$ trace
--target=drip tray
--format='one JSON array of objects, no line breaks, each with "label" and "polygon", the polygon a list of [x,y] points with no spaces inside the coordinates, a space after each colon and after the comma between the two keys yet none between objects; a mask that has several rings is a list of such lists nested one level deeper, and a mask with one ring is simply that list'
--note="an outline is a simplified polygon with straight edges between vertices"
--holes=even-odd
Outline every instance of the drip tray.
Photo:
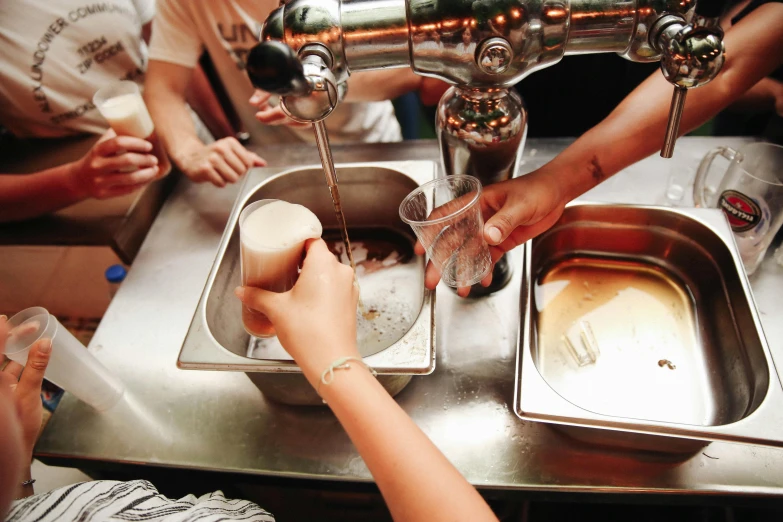
[{"label": "drip tray", "polygon": [[[420,258],[414,255],[413,248],[415,241],[412,236],[387,228],[353,228],[348,230],[357,269],[357,278],[360,288],[361,302],[357,314],[357,341],[361,357],[368,357],[383,351],[397,342],[411,329],[421,308],[423,281]],[[268,360],[293,360],[276,337],[263,339],[250,336],[247,357]],[[339,230],[325,230],[323,236],[331,251],[345,263],[349,264]]]},{"label": "drip tray", "polygon": [[522,307],[525,313],[517,359],[516,413],[522,418],[553,423],[574,437],[603,445],[679,453],[693,452],[715,439],[783,446],[783,436],[777,428],[783,424],[783,392],[764,337],[741,261],[722,212],[715,210],[607,205],[575,204],[568,207],[556,225],[526,245]]},{"label": "drip tray", "polygon": [[[337,166],[343,208],[351,237],[363,303],[358,320],[358,343],[366,363],[379,372],[379,380],[393,394],[399,392],[413,376],[432,373],[435,365],[434,324],[434,292],[424,289],[424,258],[412,254],[414,241],[409,228],[399,218],[398,207],[406,195],[420,185],[434,179],[436,168],[433,162],[411,161],[344,165]],[[321,404],[320,400],[302,375],[300,370],[276,339],[258,339],[247,334],[242,326],[240,302],[233,296],[233,289],[240,284],[238,216],[246,205],[261,199],[279,199],[304,205],[316,214],[324,227],[324,236],[333,251],[347,260],[337,228],[337,221],[321,167],[312,166],[289,169],[253,169],[247,176],[230,216],[214,263],[178,359],[178,367],[185,369],[234,371],[246,372],[268,398],[290,404]]]}]

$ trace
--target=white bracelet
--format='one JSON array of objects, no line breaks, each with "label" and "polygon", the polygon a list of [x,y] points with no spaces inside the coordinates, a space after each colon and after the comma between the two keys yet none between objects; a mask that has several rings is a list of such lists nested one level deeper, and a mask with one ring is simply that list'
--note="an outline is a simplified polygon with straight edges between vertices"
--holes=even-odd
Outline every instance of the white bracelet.
[{"label": "white bracelet", "polygon": [[[335,375],[335,370],[339,370],[343,369],[347,370],[351,368],[349,361],[356,361],[368,369],[373,376],[377,377],[377,372],[363,361],[361,358],[352,356],[340,358],[334,361],[322,372],[316,391],[320,397],[320,391],[321,385],[329,385],[334,381]],[[322,401],[325,405],[327,403],[322,397]]]}]

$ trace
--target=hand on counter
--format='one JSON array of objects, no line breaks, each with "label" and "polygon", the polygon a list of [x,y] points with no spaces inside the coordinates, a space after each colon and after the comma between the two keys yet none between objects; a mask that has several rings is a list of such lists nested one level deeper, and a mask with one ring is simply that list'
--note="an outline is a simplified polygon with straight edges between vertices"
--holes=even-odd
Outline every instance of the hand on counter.
[{"label": "hand on counter", "polygon": [[265,166],[266,162],[258,155],[248,150],[233,137],[227,137],[206,145],[197,140],[193,141],[191,146],[176,155],[175,162],[182,172],[195,182],[210,182],[219,187],[223,187],[228,183],[234,183],[250,169],[255,166]]},{"label": "hand on counter", "polygon": [[250,287],[237,288],[237,295],[244,304],[266,315],[274,325],[281,343],[301,367],[312,384],[316,384],[322,372],[334,361],[343,357],[359,357],[356,342],[356,311],[359,295],[351,267],[340,263],[330,251],[323,239],[310,240],[306,245],[306,255],[299,278],[291,290],[284,293],[277,293]]},{"label": "hand on counter", "polygon": [[108,130],[83,157],[70,165],[68,177],[72,192],[82,199],[89,197],[100,199],[106,199],[131,193],[157,179],[160,172],[157,159],[152,153],[153,145],[146,140],[129,136],[117,136],[114,131]]},{"label": "hand on counter", "polygon": [[248,102],[257,109],[255,116],[258,121],[267,125],[282,125],[297,128],[308,128],[312,124],[298,122],[292,119],[285,114],[280,106],[271,105],[272,94],[262,90],[256,89],[253,95]]}]

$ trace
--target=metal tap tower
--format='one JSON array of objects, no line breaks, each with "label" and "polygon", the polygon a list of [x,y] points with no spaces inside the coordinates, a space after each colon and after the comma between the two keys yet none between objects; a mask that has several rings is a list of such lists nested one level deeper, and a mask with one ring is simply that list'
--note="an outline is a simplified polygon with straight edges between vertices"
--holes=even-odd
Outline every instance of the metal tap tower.
[{"label": "metal tap tower", "polygon": [[[566,54],[613,52],[635,62],[660,61],[663,74],[675,87],[661,154],[671,158],[688,89],[706,84],[717,75],[723,63],[723,33],[718,24],[724,0],[453,0],[291,0],[272,12],[264,25],[260,43],[248,56],[248,72],[255,86],[282,95],[281,106],[287,114],[298,121],[321,122],[340,100],[341,87],[352,72],[393,67],[409,67],[419,74],[439,78],[452,84],[438,104],[436,127],[445,174],[472,174],[487,184],[509,179],[515,175],[524,143],[528,117],[521,98],[509,88],[536,70],[555,64]],[[503,287],[511,277],[509,267],[502,261],[496,268],[492,291]]]}]

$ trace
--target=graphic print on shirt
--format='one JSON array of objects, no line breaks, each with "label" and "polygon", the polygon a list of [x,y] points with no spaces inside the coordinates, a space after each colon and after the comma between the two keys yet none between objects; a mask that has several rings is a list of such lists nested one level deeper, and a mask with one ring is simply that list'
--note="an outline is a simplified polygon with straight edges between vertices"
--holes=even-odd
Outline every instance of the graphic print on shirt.
[{"label": "graphic print on shirt", "polygon": [[[32,95],[40,112],[48,114],[50,123],[57,125],[82,116],[87,112],[95,109],[91,99],[83,99],[75,106],[61,110],[50,103],[46,90],[52,88],[46,85],[49,54],[62,41],[64,45],[74,41],[73,34],[69,34],[70,40],[61,36],[68,32],[79,33],[81,24],[97,15],[108,14],[118,15],[126,19],[130,24],[140,25],[138,15],[132,8],[115,3],[105,2],[89,3],[68,11],[66,15],[52,20],[36,43],[30,66],[30,77],[33,81]],[[122,40],[109,33],[97,36],[89,35],[87,41],[79,42],[72,55],[74,69],[82,76],[94,68],[113,66],[123,73],[116,80],[128,80],[140,82],[143,77],[145,65],[143,60],[137,65]]]},{"label": "graphic print on shirt", "polygon": [[217,32],[225,43],[225,48],[227,53],[238,69],[244,71],[246,67],[247,56],[252,48],[260,39],[262,25],[257,22],[252,22],[253,28],[249,27],[247,23],[233,23],[225,24],[221,22],[217,22],[216,26]]}]

